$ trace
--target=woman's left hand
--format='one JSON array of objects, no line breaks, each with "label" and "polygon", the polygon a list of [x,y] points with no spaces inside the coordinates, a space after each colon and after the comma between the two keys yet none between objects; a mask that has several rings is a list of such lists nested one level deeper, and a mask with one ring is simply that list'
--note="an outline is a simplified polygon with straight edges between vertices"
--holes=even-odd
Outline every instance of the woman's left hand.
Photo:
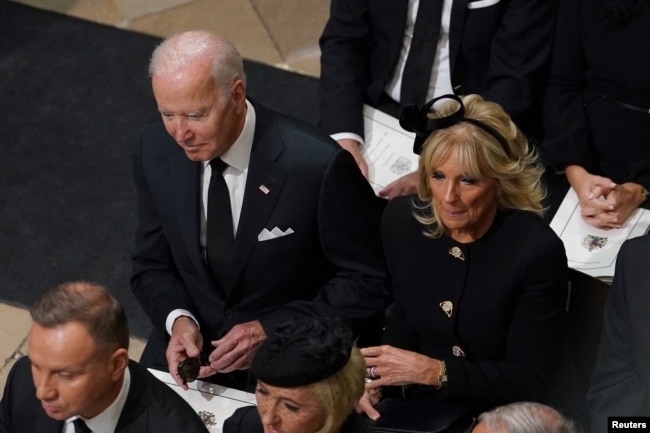
[{"label": "woman's left hand", "polygon": [[416,352],[400,349],[387,345],[363,348],[361,352],[364,357],[367,369],[367,375],[372,381],[366,384],[366,389],[373,389],[381,386],[417,384],[439,386],[440,365],[439,361]]}]

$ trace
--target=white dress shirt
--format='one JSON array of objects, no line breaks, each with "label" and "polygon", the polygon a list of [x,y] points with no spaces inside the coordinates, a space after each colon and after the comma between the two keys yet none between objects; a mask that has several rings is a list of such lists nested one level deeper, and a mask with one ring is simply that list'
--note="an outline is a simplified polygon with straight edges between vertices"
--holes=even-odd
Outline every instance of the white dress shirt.
[{"label": "white dress shirt", "polygon": [[[116,398],[109,407],[95,417],[88,419],[82,418],[93,433],[114,433],[121,414],[126,402],[130,387],[130,372],[128,366],[125,370],[121,389]],[[62,433],[76,433],[73,422],[80,416],[75,416],[67,419],[63,426]]]}]

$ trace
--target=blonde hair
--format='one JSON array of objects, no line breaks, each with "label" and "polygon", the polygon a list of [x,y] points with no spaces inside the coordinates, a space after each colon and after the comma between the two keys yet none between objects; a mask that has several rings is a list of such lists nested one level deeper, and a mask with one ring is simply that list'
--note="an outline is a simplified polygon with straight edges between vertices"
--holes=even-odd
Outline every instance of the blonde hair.
[{"label": "blonde hair", "polygon": [[306,386],[325,407],[327,411],[327,418],[325,423],[318,433],[331,433],[338,432],[342,425],[353,410],[357,402],[364,392],[365,384],[365,362],[358,348],[354,346],[351,351],[350,357],[347,363],[337,372],[327,378]]},{"label": "blonde hair", "polygon": [[[424,203],[416,207],[415,218],[426,227],[425,235],[434,238],[440,237],[446,230],[435,209],[433,195],[429,182],[432,169],[440,165],[454,152],[457,156],[459,163],[469,176],[479,180],[488,177],[496,180],[497,190],[496,200],[498,209],[516,209],[532,212],[542,217],[543,212],[542,201],[546,195],[541,179],[544,169],[535,151],[530,148],[527,140],[500,105],[483,100],[481,96],[472,94],[462,98],[465,109],[464,117],[478,120],[490,126],[504,138],[507,145],[507,149],[492,135],[484,129],[472,123],[463,121],[432,133],[424,143],[419,161],[418,174],[418,197]],[[459,109],[457,101],[449,101],[436,110],[435,117],[446,117]]]}]

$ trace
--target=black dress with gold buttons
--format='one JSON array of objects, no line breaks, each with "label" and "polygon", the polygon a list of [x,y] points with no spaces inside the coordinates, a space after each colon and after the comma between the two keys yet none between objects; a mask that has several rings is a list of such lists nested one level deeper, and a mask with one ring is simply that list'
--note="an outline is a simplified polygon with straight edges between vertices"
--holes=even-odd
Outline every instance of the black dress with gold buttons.
[{"label": "black dress with gold buttons", "polygon": [[414,218],[413,196],[396,198],[389,203],[383,216],[382,231],[385,252],[393,284],[394,300],[383,343],[424,354],[446,362],[448,382],[443,390],[426,389],[427,394],[437,394],[441,400],[471,404],[475,413],[494,406],[520,400],[545,401],[545,395],[558,351],[553,350],[561,336],[561,317],[566,297],[568,268],[563,244],[548,225],[534,213],[521,211],[499,211],[491,227],[485,235],[471,243],[459,243],[447,236],[434,239],[422,234],[426,228]]}]

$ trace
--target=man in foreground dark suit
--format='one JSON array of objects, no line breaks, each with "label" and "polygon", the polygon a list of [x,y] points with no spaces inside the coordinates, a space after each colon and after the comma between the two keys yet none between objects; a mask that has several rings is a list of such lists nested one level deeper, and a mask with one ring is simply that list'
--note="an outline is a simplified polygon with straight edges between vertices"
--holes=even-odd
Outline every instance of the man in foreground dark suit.
[{"label": "man in foreground dark suit", "polygon": [[[387,285],[379,232],[381,205],[359,171],[352,157],[314,127],[280,115],[247,98],[242,59],[233,45],[210,32],[194,31],[176,35],[163,42],[154,52],[150,67],[153,91],[162,119],[148,125],[134,154],[134,176],[138,196],[137,213],[138,218],[131,284],[135,295],[153,322],[154,330],[141,359],[145,365],[168,369],[181,385],[177,367],[184,359],[207,357],[199,375],[222,385],[245,389],[250,385],[247,371],[255,351],[269,332],[290,316],[339,316],[361,335],[382,315],[386,305]],[[228,193],[224,203],[223,188]]]},{"label": "man in foreground dark suit", "polygon": [[[323,131],[331,135],[345,148],[351,152],[364,171],[366,165],[360,149],[364,134],[362,106],[366,103],[399,118],[401,106],[415,103],[419,108],[428,100],[446,94],[465,95],[475,93],[487,100],[499,103],[528,136],[541,139],[541,104],[553,37],[557,0],[331,0],[330,17],[321,36],[320,125]],[[409,173],[385,188],[379,194],[389,198],[415,193],[416,175]],[[422,59],[430,52],[430,58],[412,74],[408,74],[410,54],[415,51],[415,58]],[[413,48],[419,31],[432,33],[426,37],[430,42],[418,50]]]},{"label": "man in foreground dark suit", "polygon": [[604,320],[599,351],[588,395],[589,417],[589,431],[593,433],[604,433],[613,430],[608,424],[608,417],[647,417],[650,413],[650,293],[648,285],[650,278],[650,268],[647,263],[650,256],[650,237],[646,235],[628,240],[623,244],[618,254],[614,278],[604,310]]},{"label": "man in foreground dark suit", "polygon": [[72,282],[60,285],[43,293],[31,309],[33,322],[28,337],[28,356],[18,360],[9,373],[2,400],[0,415],[0,431],[11,433],[63,433],[84,432],[78,424],[82,422],[94,433],[115,432],[140,432],[170,433],[181,432],[204,433],[208,431],[197,414],[179,395],[152,375],[144,368],[128,358],[129,332],[125,312],[117,300],[100,286],[84,282]]}]

